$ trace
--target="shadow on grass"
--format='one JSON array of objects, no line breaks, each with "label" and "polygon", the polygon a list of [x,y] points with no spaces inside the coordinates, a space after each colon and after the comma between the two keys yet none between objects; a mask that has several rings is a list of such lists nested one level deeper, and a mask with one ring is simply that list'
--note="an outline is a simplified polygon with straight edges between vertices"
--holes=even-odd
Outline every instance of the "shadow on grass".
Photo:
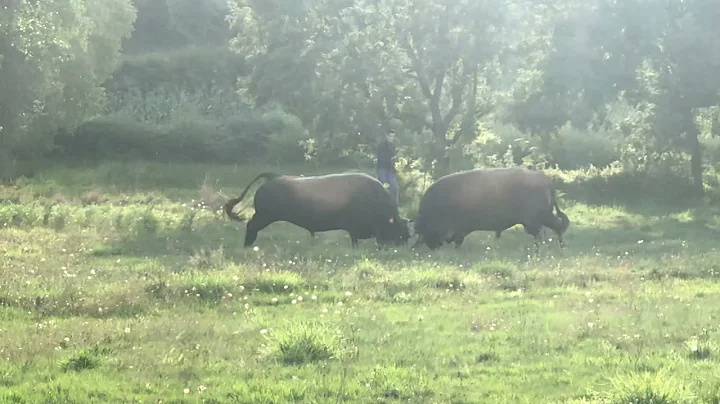
[{"label": "shadow on grass", "polygon": [[718,243],[714,242],[720,234],[719,230],[700,224],[682,222],[673,218],[666,218],[658,220],[654,223],[637,227],[594,228],[588,227],[577,228],[566,238],[573,249],[577,249],[607,253],[617,253],[634,252],[652,256],[677,254],[682,251],[699,253],[713,251]]},{"label": "shadow on grass", "polygon": [[126,234],[93,250],[96,256],[113,256],[118,255],[140,257],[163,257],[187,260],[206,251],[212,251],[222,249],[224,258],[239,264],[254,262],[278,260],[289,260],[295,262],[305,260],[325,261],[330,260],[336,263],[340,261],[354,261],[377,255],[386,261],[408,259],[407,248],[401,247],[378,251],[375,239],[360,240],[358,249],[352,249],[350,236],[344,231],[336,231],[317,233],[314,239],[303,229],[287,223],[276,223],[261,232],[253,247],[244,248],[245,226],[232,223],[212,222],[191,230],[176,229],[152,234]]},{"label": "shadow on grass", "polygon": [[[313,240],[306,231],[287,223],[276,223],[261,232],[255,244],[256,248],[243,248],[245,226],[221,221],[212,221],[192,230],[178,230],[149,234],[127,234],[96,249],[94,254],[101,256],[121,255],[139,257],[162,257],[180,270],[193,260],[202,260],[203,252],[222,250],[222,257],[226,262],[241,265],[259,265],[276,268],[311,272],[317,270],[335,271],[345,266],[354,266],[367,259],[386,263],[400,270],[414,263],[423,262],[427,264],[457,265],[462,268],[483,261],[525,262],[532,251],[533,239],[519,225],[505,232],[500,240],[495,240],[492,232],[475,232],[468,236],[461,249],[456,250],[451,243],[433,252],[423,245],[415,251],[406,246],[378,252],[374,238],[361,241],[359,248],[352,250],[349,237],[345,231],[319,232]],[[565,235],[566,248],[560,249],[550,230],[546,231],[547,242],[541,248],[541,257],[563,259],[592,255],[641,259],[653,259],[680,254],[700,255],[715,251],[716,241],[720,235],[720,224],[705,210],[683,220],[671,216],[644,218],[634,222],[621,220],[599,227],[581,223],[572,226]],[[210,270],[210,263],[204,266]]]},{"label": "shadow on grass", "polygon": [[618,206],[631,213],[646,216],[661,216],[678,213],[693,209],[698,210],[707,209],[707,203],[701,198],[697,196],[691,184],[686,179],[671,177],[659,178],[636,176],[626,173],[622,173],[607,177],[598,176],[561,184],[559,188],[572,203],[580,203],[590,206]]}]

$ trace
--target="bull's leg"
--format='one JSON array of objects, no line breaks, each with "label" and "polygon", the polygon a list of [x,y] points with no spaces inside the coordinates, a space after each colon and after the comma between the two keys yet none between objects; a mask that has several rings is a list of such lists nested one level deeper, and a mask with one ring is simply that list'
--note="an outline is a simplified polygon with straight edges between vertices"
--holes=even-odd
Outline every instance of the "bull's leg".
[{"label": "bull's leg", "polygon": [[564,243],[562,233],[555,231],[554,231],[557,236],[557,237],[559,244],[560,248],[564,248]]},{"label": "bull's leg", "polygon": [[453,241],[455,245],[455,249],[460,249],[463,243],[466,236],[466,234],[462,233],[457,233],[453,236],[452,241]]},{"label": "bull's leg", "polygon": [[349,232],[351,239],[351,247],[354,249],[358,247],[358,240],[357,235],[352,232]]},{"label": "bull's leg", "polygon": [[245,239],[244,243],[244,247],[248,248],[254,243],[258,236],[258,232],[265,228],[274,222],[274,220],[268,219],[257,213],[255,213],[251,220],[247,223]]},{"label": "bull's leg", "polygon": [[540,251],[541,231],[542,225],[534,224],[524,224],[523,226],[526,232],[534,237],[534,241],[535,251],[536,255],[539,255]]},{"label": "bull's leg", "polygon": [[429,249],[434,250],[438,249],[439,248],[443,245],[445,240],[440,236],[436,234],[429,234],[425,236],[425,244],[427,245]]}]

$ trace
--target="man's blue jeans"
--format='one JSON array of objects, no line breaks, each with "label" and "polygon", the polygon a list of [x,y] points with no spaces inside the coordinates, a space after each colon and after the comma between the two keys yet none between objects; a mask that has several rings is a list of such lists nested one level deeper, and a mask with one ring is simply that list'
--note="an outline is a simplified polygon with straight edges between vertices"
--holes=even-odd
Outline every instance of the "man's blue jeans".
[{"label": "man's blue jeans", "polygon": [[394,199],[397,204],[399,200],[399,191],[396,179],[396,173],[392,170],[381,168],[377,168],[377,177],[379,181],[383,184],[389,184],[389,190],[391,195]]}]

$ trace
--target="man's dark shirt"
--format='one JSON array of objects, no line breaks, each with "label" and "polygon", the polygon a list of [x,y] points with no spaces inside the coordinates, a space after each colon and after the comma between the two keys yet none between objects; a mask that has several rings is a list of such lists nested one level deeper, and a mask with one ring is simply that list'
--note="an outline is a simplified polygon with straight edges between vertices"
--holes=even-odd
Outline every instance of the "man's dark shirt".
[{"label": "man's dark shirt", "polygon": [[395,170],[392,160],[395,155],[396,150],[394,144],[388,140],[384,139],[378,144],[377,153],[377,168],[389,170],[394,172]]}]

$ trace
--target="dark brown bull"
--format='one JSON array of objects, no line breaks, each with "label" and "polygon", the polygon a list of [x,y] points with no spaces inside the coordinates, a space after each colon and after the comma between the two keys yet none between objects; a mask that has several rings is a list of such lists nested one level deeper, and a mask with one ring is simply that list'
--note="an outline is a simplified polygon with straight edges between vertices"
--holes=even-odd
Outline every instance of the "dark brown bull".
[{"label": "dark brown bull", "polygon": [[413,233],[419,237],[413,247],[424,242],[431,249],[439,248],[446,242],[453,242],[458,249],[467,235],[474,231],[494,231],[497,239],[503,231],[518,224],[523,225],[525,231],[535,237],[537,248],[540,240],[540,233],[543,226],[551,229],[557,234],[560,245],[564,245],[562,236],[570,224],[568,217],[558,206],[552,179],[543,173],[519,167],[494,169],[477,169],[460,172],[444,176],[431,185],[421,199],[418,216],[413,220],[412,227]]},{"label": "dark brown bull", "polygon": [[231,218],[240,222],[245,220],[232,210],[244,197],[253,183],[262,178],[268,180],[257,189],[254,198],[255,213],[247,225],[244,246],[249,248],[255,241],[259,231],[278,221],[286,221],[308,230],[313,238],[316,232],[335,230],[345,230],[350,234],[352,246],[357,247],[358,240],[375,237],[379,245],[393,244],[397,245],[406,244],[409,235],[407,219],[400,217],[397,206],[389,193],[377,179],[362,173],[349,173],[307,177],[280,175],[272,173],[261,173],[250,183],[239,197],[228,201],[224,206],[225,213]]}]

